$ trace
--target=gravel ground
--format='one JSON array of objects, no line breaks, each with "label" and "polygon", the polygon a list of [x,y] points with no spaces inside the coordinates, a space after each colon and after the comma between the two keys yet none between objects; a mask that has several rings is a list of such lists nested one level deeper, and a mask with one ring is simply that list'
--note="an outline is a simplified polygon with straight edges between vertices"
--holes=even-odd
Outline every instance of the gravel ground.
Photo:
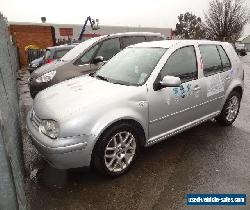
[{"label": "gravel ground", "polygon": [[24,156],[25,168],[27,177],[33,179],[34,175],[37,171],[39,167],[40,169],[44,164],[45,163],[33,145],[32,146],[31,140],[28,134],[26,126],[26,118],[28,111],[30,111],[32,107],[33,101],[30,95],[30,93],[28,85],[28,80],[30,76],[30,73],[25,69],[21,69],[18,73],[18,86],[19,100],[19,104],[21,116],[21,126],[23,138],[23,148]]}]

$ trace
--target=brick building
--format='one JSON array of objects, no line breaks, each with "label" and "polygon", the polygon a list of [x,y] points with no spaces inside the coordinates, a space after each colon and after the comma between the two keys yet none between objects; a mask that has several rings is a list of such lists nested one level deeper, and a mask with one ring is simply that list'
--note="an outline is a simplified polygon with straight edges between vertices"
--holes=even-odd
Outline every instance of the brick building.
[{"label": "brick building", "polygon": [[34,45],[42,49],[54,45],[54,31],[53,27],[49,26],[33,25],[24,25],[10,24],[9,28],[11,35],[16,43],[17,46],[19,51],[20,60],[20,64],[22,65],[26,65],[27,63],[27,52],[24,48],[30,45]]},{"label": "brick building", "polygon": [[[29,45],[34,45],[42,49],[47,47],[54,46],[58,41],[67,39],[76,40],[78,39],[83,26],[79,24],[62,24],[40,23],[16,22],[10,22],[10,30],[11,34],[16,42],[18,49],[19,47],[20,61],[21,65],[27,65],[27,51],[25,51],[25,47]],[[92,30],[90,26],[87,24],[83,38],[87,39],[91,37],[108,34],[114,33],[131,32],[151,32],[160,33],[169,39],[172,39],[173,33],[172,28],[161,28],[141,27],[119,26],[107,26],[101,25],[99,30]]]}]

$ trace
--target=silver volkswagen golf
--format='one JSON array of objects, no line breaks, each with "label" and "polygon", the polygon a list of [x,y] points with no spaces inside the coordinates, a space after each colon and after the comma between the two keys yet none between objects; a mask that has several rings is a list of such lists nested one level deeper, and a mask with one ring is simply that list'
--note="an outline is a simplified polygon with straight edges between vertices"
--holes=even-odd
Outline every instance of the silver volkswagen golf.
[{"label": "silver volkswagen golf", "polygon": [[27,115],[27,125],[34,145],[46,160],[55,167],[63,169],[87,166],[92,166],[104,175],[117,176],[126,173],[135,160],[139,147],[144,146],[149,146],[212,118],[222,125],[231,125],[238,115],[243,89],[244,71],[237,55],[230,43],[207,41],[169,40],[138,44],[127,48],[116,55],[96,73],[62,82],[39,93],[35,99],[32,111]]}]

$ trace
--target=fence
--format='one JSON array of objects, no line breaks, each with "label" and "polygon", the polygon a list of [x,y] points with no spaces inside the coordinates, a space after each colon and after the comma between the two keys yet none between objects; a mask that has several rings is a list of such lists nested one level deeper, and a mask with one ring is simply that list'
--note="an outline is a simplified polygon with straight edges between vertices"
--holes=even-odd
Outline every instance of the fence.
[{"label": "fence", "polygon": [[7,21],[0,12],[0,208],[5,210],[26,209],[23,175],[22,147],[21,134],[19,120],[19,110],[17,96],[16,76],[18,68],[17,50],[16,49],[11,42],[8,30]]},{"label": "fence", "polygon": [[43,56],[44,56],[45,52],[45,50],[43,49],[28,49],[28,63],[29,63],[34,60]]}]

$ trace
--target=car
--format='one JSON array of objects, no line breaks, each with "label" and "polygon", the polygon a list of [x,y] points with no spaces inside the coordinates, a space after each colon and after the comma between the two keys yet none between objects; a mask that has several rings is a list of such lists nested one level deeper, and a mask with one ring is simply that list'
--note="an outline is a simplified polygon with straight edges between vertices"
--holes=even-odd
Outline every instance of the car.
[{"label": "car", "polygon": [[34,60],[33,60],[28,64],[28,68],[27,68],[31,74],[34,70],[35,70],[40,67],[44,64],[44,56],[38,58]]},{"label": "car", "polygon": [[235,45],[235,49],[238,55],[242,56],[246,56],[247,54],[247,53],[246,49],[245,44],[240,43],[236,43]]},{"label": "car", "polygon": [[229,126],[234,122],[238,114],[244,87],[244,72],[240,60],[230,43],[201,40],[167,40],[162,41],[143,43],[128,47],[115,56],[99,70],[96,73],[62,82],[39,93],[35,99],[33,107],[27,117],[27,125],[33,143],[37,149],[48,162],[56,168],[65,169],[87,166],[91,166],[96,169],[102,174],[113,177],[126,173],[133,164],[139,151],[139,147],[147,147],[164,140],[185,130],[211,119],[215,119],[222,125]]},{"label": "car", "polygon": [[63,56],[60,60],[52,63],[48,65],[43,66],[36,71],[31,75],[29,85],[32,98],[34,98],[38,92],[46,88],[63,81],[69,79],[96,71],[96,70],[117,53],[126,47],[130,45],[142,42],[150,41],[163,40],[165,37],[158,33],[140,32],[128,32],[126,33],[122,33],[99,36],[99,37],[92,38],[83,42]]},{"label": "car", "polygon": [[77,44],[72,44],[68,45],[63,45],[46,48],[45,53],[45,55],[41,57],[34,60],[28,64],[28,69],[30,73],[31,73],[37,69],[38,68],[45,64],[50,63],[55,60],[59,59],[65,55],[69,50],[73,49],[76,45]]}]

